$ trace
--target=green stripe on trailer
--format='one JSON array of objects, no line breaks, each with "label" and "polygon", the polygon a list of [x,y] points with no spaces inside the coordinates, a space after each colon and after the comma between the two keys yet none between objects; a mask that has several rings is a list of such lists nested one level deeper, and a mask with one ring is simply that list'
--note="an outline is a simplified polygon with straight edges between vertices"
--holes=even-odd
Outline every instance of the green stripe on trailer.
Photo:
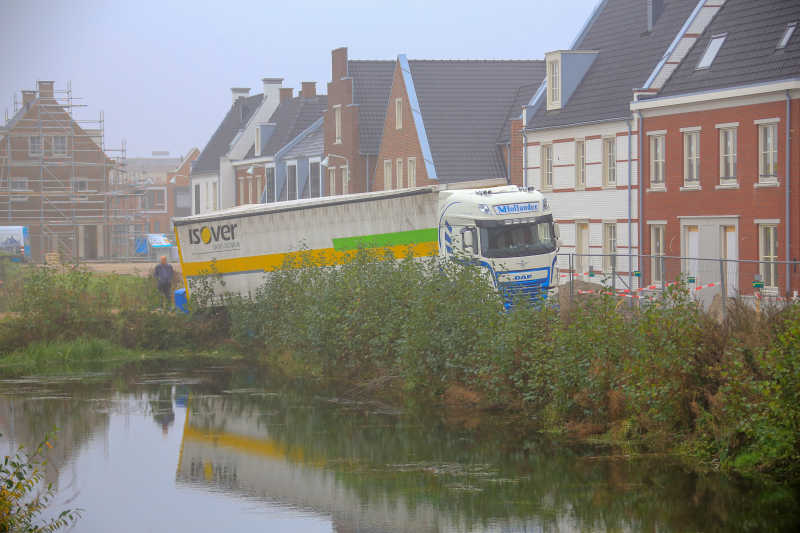
[{"label": "green stripe on trailer", "polygon": [[429,229],[414,230],[399,232],[332,239],[333,244],[335,251],[340,252],[358,249],[359,244],[378,247],[391,246],[398,246],[431,242],[436,242],[438,238],[438,228],[427,228]]}]

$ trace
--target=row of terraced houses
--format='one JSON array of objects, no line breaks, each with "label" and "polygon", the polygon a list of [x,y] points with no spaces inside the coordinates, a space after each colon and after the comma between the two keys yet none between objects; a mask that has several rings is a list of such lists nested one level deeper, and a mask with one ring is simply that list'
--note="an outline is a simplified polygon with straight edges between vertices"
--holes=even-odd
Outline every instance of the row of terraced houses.
[{"label": "row of terraced houses", "polygon": [[[800,3],[793,0],[601,0],[567,50],[554,50],[537,59],[512,61],[470,60],[412,60],[401,54],[392,60],[350,60],[346,47],[333,50],[327,95],[318,94],[316,84],[307,81],[296,95],[280,78],[264,78],[263,93],[251,96],[248,88],[233,88],[231,107],[191,170],[192,213],[202,213],[248,203],[283,201],[494,178],[544,191],[562,230],[563,252],[579,254],[575,270],[615,271],[625,280],[633,270],[643,271],[645,281],[660,279],[657,261],[638,262],[638,255],[795,262],[800,254],[800,137],[793,134],[800,124]],[[800,291],[796,266],[755,265],[768,291]],[[613,264],[608,254],[621,255]]]}]

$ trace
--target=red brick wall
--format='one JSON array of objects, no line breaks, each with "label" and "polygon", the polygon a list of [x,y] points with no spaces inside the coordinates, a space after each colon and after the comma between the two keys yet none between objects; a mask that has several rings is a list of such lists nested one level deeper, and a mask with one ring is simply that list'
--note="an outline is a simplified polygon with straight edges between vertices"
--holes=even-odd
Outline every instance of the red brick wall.
[{"label": "red brick wall", "polygon": [[[237,206],[250,203],[248,194],[249,178],[252,178],[253,196],[253,203],[260,203],[261,194],[265,185],[265,168],[262,166],[255,166],[251,177],[247,172],[250,167],[236,168],[236,180],[235,205]],[[240,197],[241,188],[240,183],[240,179],[244,179],[244,198]],[[260,176],[261,182],[261,190],[257,190],[257,180]]]},{"label": "red brick wall", "polygon": [[[390,159],[392,163],[392,189],[397,189],[397,159],[403,159],[403,173],[402,180],[403,188],[408,187],[408,158],[416,158],[416,186],[424,186],[439,182],[429,180],[405,84],[399,62],[395,69],[394,79],[388,106],[387,116],[384,127],[378,163],[375,173],[375,179],[374,190],[384,190],[384,161]],[[402,99],[402,129],[396,129],[396,102],[398,98]]]},{"label": "red brick wall", "polygon": [[[323,113],[324,121],[324,146],[326,155],[331,154],[345,157],[349,163],[350,179],[348,193],[366,192],[368,188],[367,179],[374,172],[375,156],[368,157],[359,153],[359,107],[353,104],[353,80],[347,78],[347,48],[340,48],[332,51],[332,79],[327,88],[327,97],[328,109]],[[330,157],[330,167],[337,167],[336,176],[336,195],[342,194],[342,176],[339,167],[345,165],[345,161],[336,157]],[[341,109],[341,120],[342,134],[341,143],[335,143],[335,132],[334,109],[338,104]],[[330,185],[328,169],[324,169],[325,196],[330,194]],[[371,168],[367,170],[367,162]]]},{"label": "red brick wall", "polygon": [[[786,100],[775,102],[673,114],[656,117],[645,117],[641,129],[643,133],[642,181],[645,188],[642,206],[645,220],[666,220],[666,255],[681,255],[680,217],[738,215],[738,256],[740,260],[759,260],[759,234],[754,219],[779,219],[778,230],[779,260],[785,260],[786,224],[785,210],[786,188],[785,148],[786,144]],[[781,117],[778,123],[778,187],[754,188],[759,181],[759,127],[753,120]],[[738,189],[715,189],[720,182],[720,133],[715,124],[738,122],[737,135],[737,167]],[[791,140],[791,258],[800,258],[800,168],[800,139],[795,135]],[[684,153],[682,128],[700,126],[700,191],[679,191],[684,184]],[[645,132],[665,130],[665,192],[646,192],[650,185],[650,139]],[[757,265],[742,265],[739,277],[742,294],[752,294],[751,282],[758,271]],[[800,123],[800,103],[793,99],[791,111],[791,128],[796,131]],[[651,254],[650,227],[643,225],[643,254]],[[778,287],[783,291],[785,287],[785,266],[780,265]],[[800,273],[792,275],[792,290],[800,290]]]}]

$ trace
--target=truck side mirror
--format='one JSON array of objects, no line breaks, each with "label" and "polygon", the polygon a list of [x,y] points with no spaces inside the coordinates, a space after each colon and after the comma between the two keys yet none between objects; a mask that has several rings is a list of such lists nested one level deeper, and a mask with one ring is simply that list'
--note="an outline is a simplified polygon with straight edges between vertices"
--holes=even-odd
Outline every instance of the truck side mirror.
[{"label": "truck side mirror", "polygon": [[557,239],[556,238],[555,243],[556,248],[561,248],[563,245],[563,241],[559,240],[561,239]]},{"label": "truck side mirror", "polygon": [[560,227],[558,223],[554,223],[553,228],[554,236],[556,239],[560,239]]},{"label": "truck side mirror", "polygon": [[467,231],[463,233],[462,240],[464,249],[471,248],[473,247],[473,235],[471,231],[467,229]]}]

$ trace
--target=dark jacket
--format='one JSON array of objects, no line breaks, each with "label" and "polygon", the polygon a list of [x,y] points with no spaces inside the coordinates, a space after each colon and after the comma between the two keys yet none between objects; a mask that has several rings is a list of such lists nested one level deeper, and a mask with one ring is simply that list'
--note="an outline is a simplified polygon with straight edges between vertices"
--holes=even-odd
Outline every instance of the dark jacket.
[{"label": "dark jacket", "polygon": [[159,263],[155,268],[154,275],[157,280],[159,284],[171,285],[172,280],[173,276],[173,267],[168,262],[165,266]]}]

